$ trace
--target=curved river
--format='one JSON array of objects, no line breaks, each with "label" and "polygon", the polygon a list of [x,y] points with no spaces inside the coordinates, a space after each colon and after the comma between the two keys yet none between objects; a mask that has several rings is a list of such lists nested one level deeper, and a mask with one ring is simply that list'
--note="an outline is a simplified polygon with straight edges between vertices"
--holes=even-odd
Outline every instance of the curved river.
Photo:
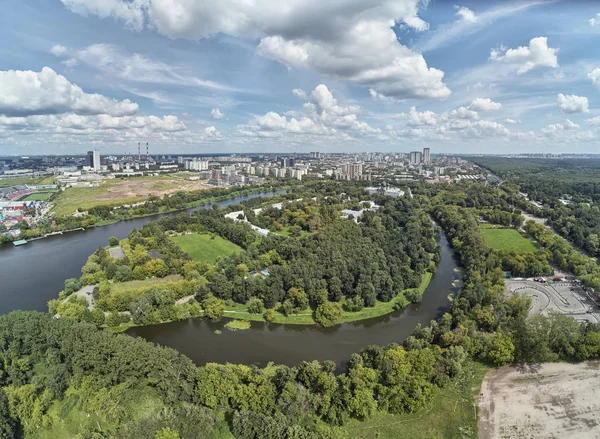
[{"label": "curved river", "polygon": [[[190,358],[199,365],[209,362],[225,362],[264,365],[271,361],[280,364],[295,365],[304,360],[333,360],[340,370],[352,354],[371,344],[385,345],[394,342],[401,342],[410,335],[418,323],[425,325],[449,309],[448,295],[456,290],[451,283],[460,276],[446,238],[442,235],[440,242],[442,247],[441,260],[434,276],[424,294],[422,303],[384,316],[325,329],[315,326],[270,324],[252,321],[250,330],[232,332],[224,327],[227,319],[212,323],[204,319],[193,319],[153,326],[133,328],[127,332],[162,345],[173,347]],[[64,279],[79,276],[88,256],[100,246],[106,245],[110,236],[125,238],[131,230],[164,216],[181,214],[177,212],[124,221],[110,225],[33,241],[24,246],[0,248],[0,315],[17,309],[47,311],[47,302],[55,298],[64,285]],[[220,206],[236,204],[257,196],[271,196],[272,192],[238,197],[215,203]],[[187,212],[212,207],[212,203],[187,210]]]}]

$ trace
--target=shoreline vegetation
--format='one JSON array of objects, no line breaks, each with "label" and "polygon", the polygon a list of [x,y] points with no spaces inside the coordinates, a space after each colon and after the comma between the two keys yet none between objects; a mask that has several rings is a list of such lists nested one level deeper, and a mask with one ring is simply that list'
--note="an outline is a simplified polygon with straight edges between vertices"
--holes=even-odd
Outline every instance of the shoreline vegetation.
[{"label": "shoreline vegetation", "polygon": [[[201,198],[192,201],[182,202],[175,199],[177,206],[169,207],[172,198],[182,197],[186,198],[195,196],[192,192],[177,192],[161,199],[157,197],[147,197],[140,201],[143,205],[133,207],[121,204],[100,205],[90,208],[87,214],[78,217],[71,215],[64,215],[56,217],[56,225],[24,230],[19,236],[3,235],[3,239],[0,243],[0,249],[9,247],[2,244],[8,244],[13,241],[21,239],[29,240],[34,239],[41,239],[61,233],[111,225],[124,221],[131,220],[172,213],[181,212],[201,206],[225,201],[239,197],[263,193],[275,193],[288,190],[290,185],[268,184],[260,186],[244,187],[233,187],[225,190],[221,188],[206,189],[201,191],[195,191],[198,195],[203,194]],[[209,195],[211,193],[227,191],[228,192],[220,195]],[[143,209],[150,209],[146,212],[138,213]]]},{"label": "shoreline vegetation", "polygon": [[[230,321],[241,321],[283,324],[292,325],[319,325],[313,316],[316,314],[309,309],[303,312],[286,316],[282,312],[274,310],[274,316],[273,320],[266,320],[264,314],[254,314],[247,311],[247,304],[229,304],[225,303],[222,317]],[[336,324],[356,322],[384,316],[400,310],[404,310],[413,303],[405,298],[403,293],[400,294],[388,302],[382,302],[378,301],[374,307],[368,308],[364,308],[360,311],[356,312],[347,311],[342,308],[340,317]],[[132,328],[149,325],[137,325],[130,321],[115,327],[103,326],[113,333],[122,333]],[[417,289],[420,295],[424,293],[435,273],[427,272],[423,275],[421,283]],[[188,316],[182,319],[162,321],[152,325],[161,325],[191,318],[207,318],[203,309],[201,314],[197,316]]]},{"label": "shoreline vegetation", "polygon": [[[380,317],[420,302],[436,270],[441,252],[429,216],[417,208],[417,204],[410,199],[376,198],[377,204],[359,186],[332,184],[336,191],[311,188],[280,196],[268,201],[261,197],[244,200],[244,204],[199,211],[151,222],[140,229],[134,229],[124,241],[111,236],[109,247],[99,248],[84,265],[81,278],[67,280],[59,299],[48,302],[51,314],[92,322],[113,332],[123,332],[132,327],[155,325],[202,317],[217,320],[223,317],[237,320],[284,324],[329,326]],[[362,206],[361,220],[343,217],[341,210],[350,208],[359,213]],[[271,231],[270,236],[257,233],[250,225]],[[292,281],[296,272],[305,274],[302,282]],[[92,285],[93,293],[80,293],[81,287]],[[365,256],[378,253],[378,261]]]}]

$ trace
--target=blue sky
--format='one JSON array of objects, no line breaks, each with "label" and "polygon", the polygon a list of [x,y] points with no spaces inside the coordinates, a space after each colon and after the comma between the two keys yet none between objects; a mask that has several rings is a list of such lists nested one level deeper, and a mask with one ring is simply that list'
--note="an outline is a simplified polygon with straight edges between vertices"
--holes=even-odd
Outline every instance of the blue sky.
[{"label": "blue sky", "polygon": [[180,0],[12,0],[0,18],[0,154],[79,153],[94,147],[105,153],[135,152],[137,142],[149,142],[155,152],[189,153],[327,151],[407,151],[429,145],[434,152],[494,153],[511,152],[600,152],[600,4],[590,1],[490,1],[352,0],[257,0],[253,2]]}]

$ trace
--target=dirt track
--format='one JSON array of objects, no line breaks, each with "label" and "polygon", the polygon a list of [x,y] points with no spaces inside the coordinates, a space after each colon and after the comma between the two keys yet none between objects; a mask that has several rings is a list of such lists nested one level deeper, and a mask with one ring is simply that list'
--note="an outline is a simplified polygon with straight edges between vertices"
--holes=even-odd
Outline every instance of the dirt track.
[{"label": "dirt track", "polygon": [[552,363],[523,368],[505,367],[490,372],[484,379],[479,398],[479,439],[495,439],[572,438],[585,439],[600,438],[600,368],[599,361],[578,364]]}]

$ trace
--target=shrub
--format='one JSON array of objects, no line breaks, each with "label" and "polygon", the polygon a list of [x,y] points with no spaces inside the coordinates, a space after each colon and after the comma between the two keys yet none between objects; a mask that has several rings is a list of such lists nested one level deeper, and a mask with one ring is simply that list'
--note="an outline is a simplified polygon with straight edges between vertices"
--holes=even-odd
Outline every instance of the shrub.
[{"label": "shrub", "polygon": [[247,309],[249,313],[255,314],[259,314],[263,313],[264,309],[264,305],[262,300],[258,298],[254,297],[247,302]]},{"label": "shrub", "polygon": [[263,315],[263,317],[267,322],[271,322],[275,320],[275,311],[272,309],[267,309]]},{"label": "shrub", "polygon": [[361,311],[364,307],[364,301],[361,297],[357,296],[355,297],[346,299],[346,300],[343,306],[344,310],[348,311],[349,312],[357,312]]},{"label": "shrub", "polygon": [[109,245],[112,247],[118,246],[119,244],[119,240],[116,236],[113,236],[109,237]]},{"label": "shrub", "polygon": [[319,324],[324,327],[328,327],[333,326],[338,323],[341,316],[341,312],[340,305],[334,302],[327,302],[319,305],[315,312],[315,321]]}]

